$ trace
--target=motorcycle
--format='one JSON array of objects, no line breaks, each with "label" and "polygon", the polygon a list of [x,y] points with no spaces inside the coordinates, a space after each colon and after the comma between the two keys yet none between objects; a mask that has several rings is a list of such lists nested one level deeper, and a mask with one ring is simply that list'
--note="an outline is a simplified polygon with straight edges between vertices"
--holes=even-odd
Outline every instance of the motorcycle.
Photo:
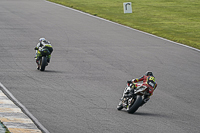
[{"label": "motorcycle", "polygon": [[42,55],[37,63],[38,65],[38,70],[43,71],[45,70],[45,68],[48,64],[47,59],[48,57],[51,53],[48,48],[42,47],[38,48],[40,49],[35,48],[35,50],[39,50],[39,51],[41,54]]},{"label": "motorcycle", "polygon": [[[133,83],[127,83],[127,85],[124,90],[122,98],[121,98],[118,106],[117,107],[118,110],[122,110],[123,108],[127,110],[128,113],[132,114],[136,112],[140,106],[142,106],[145,102],[144,103],[145,98],[144,97],[145,95],[149,95],[148,91],[148,87],[141,84],[136,88],[132,90],[132,87]],[[129,93],[130,93],[131,90],[133,94],[130,96],[125,95]]]}]

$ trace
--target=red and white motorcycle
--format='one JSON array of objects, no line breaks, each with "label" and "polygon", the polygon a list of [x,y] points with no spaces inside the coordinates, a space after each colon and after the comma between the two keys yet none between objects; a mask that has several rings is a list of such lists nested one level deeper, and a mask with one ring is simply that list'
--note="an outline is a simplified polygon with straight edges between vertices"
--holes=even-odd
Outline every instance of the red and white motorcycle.
[{"label": "red and white motorcycle", "polygon": [[[148,87],[141,84],[136,88],[134,89],[132,90],[132,86],[134,84],[132,83],[127,83],[127,85],[124,90],[122,98],[121,98],[118,106],[117,107],[118,110],[122,110],[123,108],[126,109],[128,113],[132,113],[131,114],[136,112],[140,106],[141,106],[145,103],[145,99],[144,96],[147,95],[151,95],[148,92]],[[133,94],[130,96],[125,95],[131,91],[131,90],[133,91]]]}]

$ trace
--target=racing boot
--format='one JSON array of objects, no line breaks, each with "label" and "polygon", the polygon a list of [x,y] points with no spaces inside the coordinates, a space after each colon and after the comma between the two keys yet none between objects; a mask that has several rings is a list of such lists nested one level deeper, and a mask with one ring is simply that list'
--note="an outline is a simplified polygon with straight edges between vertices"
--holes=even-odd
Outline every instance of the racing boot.
[{"label": "racing boot", "polygon": [[50,60],[51,56],[50,54],[47,58],[47,62],[50,63]]},{"label": "racing boot", "polygon": [[123,104],[122,101],[120,101],[118,106],[117,107],[118,110],[121,110],[123,108]]},{"label": "racing boot", "polygon": [[39,65],[40,67],[39,62],[39,58],[36,57],[37,70],[39,70]]},{"label": "racing boot", "polygon": [[146,102],[147,103],[148,100],[149,102],[150,96],[144,96],[144,100],[143,100],[141,105],[139,106],[143,106]]},{"label": "racing boot", "polygon": [[50,63],[50,58],[47,58],[47,63]]}]

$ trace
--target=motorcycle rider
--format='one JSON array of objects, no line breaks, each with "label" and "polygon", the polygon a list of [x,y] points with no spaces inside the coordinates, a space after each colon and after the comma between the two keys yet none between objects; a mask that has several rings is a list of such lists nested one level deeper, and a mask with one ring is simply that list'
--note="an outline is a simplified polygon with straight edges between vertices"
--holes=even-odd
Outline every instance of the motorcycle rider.
[{"label": "motorcycle rider", "polygon": [[[147,102],[153,94],[153,92],[156,88],[157,86],[157,82],[156,84],[155,78],[152,72],[151,71],[147,71],[144,76],[140,77],[141,78],[132,79],[131,81],[127,81],[128,84],[132,83],[134,84],[130,87],[132,88],[129,92],[128,90],[126,94],[125,92],[125,96],[132,96],[134,93],[134,89],[140,86],[147,86],[149,89],[145,95],[144,94],[144,99],[142,104],[141,106]],[[142,82],[142,84],[140,83],[136,83],[138,82]]]},{"label": "motorcycle rider", "polygon": [[[39,42],[35,48],[34,48],[36,51],[36,55],[35,56],[36,62],[38,66],[37,65],[37,69],[39,69],[39,62],[38,62],[42,55],[41,54],[39,50],[42,48],[47,48],[50,52],[51,53],[54,51],[53,50],[52,46],[50,42],[44,38],[40,38],[39,41]],[[47,62],[49,63],[50,62],[51,54],[50,55],[47,57]]]}]

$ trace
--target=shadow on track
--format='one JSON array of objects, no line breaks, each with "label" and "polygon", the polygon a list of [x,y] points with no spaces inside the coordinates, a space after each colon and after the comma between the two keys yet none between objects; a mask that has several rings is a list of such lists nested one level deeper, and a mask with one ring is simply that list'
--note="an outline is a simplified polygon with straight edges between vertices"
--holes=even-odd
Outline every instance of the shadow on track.
[{"label": "shadow on track", "polygon": [[50,70],[44,70],[46,71],[42,71],[44,72],[57,73],[64,73],[62,71]]},{"label": "shadow on track", "polygon": [[44,72],[51,73],[66,73],[62,71],[51,70],[39,71],[41,70],[36,70],[37,72],[41,72],[46,73]]},{"label": "shadow on track", "polygon": [[169,118],[169,116],[164,114],[160,114],[150,113],[140,112],[136,112],[132,115],[145,116],[149,116],[156,117]]},{"label": "shadow on track", "polygon": [[165,114],[160,114],[156,113],[158,114],[154,113],[140,112],[136,112],[132,114],[130,114],[125,110],[121,110],[121,112],[124,112],[128,114],[129,115],[143,116],[148,117],[146,116],[151,117],[159,117],[166,118],[170,118],[170,116]]}]

